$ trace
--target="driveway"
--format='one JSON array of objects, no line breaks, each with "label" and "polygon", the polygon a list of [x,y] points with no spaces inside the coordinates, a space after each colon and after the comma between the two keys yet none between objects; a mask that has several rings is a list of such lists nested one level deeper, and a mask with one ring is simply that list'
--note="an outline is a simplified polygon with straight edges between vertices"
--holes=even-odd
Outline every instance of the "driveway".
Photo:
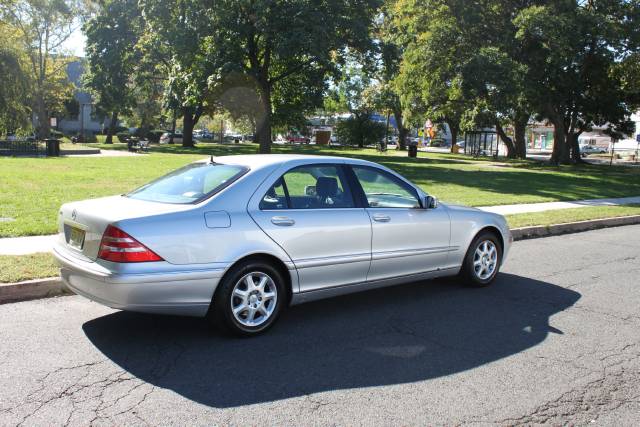
[{"label": "driveway", "polygon": [[0,306],[0,425],[147,425],[414,425],[437,424],[556,424],[640,425],[640,225],[515,243],[509,261],[494,286],[486,289],[467,289],[454,280],[424,282],[312,303],[291,308],[268,334],[255,339],[229,339],[212,332],[199,320],[117,312],[75,296]]}]

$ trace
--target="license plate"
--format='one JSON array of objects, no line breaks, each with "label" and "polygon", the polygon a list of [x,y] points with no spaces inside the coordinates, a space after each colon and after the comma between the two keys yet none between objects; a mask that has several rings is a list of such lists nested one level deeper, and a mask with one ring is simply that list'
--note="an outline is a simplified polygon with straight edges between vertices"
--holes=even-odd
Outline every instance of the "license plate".
[{"label": "license plate", "polygon": [[72,227],[71,226],[70,231],[69,242],[68,240],[69,245],[78,249],[82,249],[85,237],[85,231],[78,228]]}]

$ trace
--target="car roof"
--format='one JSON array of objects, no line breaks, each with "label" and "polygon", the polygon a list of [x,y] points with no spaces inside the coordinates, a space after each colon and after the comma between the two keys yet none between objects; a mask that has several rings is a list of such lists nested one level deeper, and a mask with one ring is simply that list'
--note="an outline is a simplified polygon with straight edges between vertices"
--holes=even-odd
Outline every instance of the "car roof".
[{"label": "car roof", "polygon": [[[317,163],[342,163],[367,165],[381,167],[383,167],[375,163],[359,159],[334,156],[306,155],[300,154],[255,154],[253,155],[239,155],[221,156],[213,157],[213,160],[218,163],[229,164],[236,164],[246,166],[253,169],[258,168],[275,165],[287,165],[295,166],[300,164]],[[201,161],[209,161],[209,158]]]}]

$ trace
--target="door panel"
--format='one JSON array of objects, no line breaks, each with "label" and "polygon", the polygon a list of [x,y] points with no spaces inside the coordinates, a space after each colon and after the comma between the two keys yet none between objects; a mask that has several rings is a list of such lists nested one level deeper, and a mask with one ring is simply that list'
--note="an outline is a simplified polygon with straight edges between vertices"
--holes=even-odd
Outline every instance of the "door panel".
[{"label": "door panel", "polygon": [[301,292],[348,284],[365,282],[370,265],[371,253],[371,223],[368,215],[364,208],[357,208],[341,166],[319,164],[299,167],[291,170],[278,179],[262,198],[258,208],[250,212],[253,218],[264,231],[268,235],[286,251],[297,268]]},{"label": "door panel", "polygon": [[[325,210],[298,210],[262,211],[252,212],[252,215],[260,227],[287,252],[298,270],[301,292],[328,287],[361,282],[365,282],[370,263],[371,239],[371,224],[368,216],[364,209],[327,209]],[[281,223],[287,220],[293,224],[285,225]]]},{"label": "door panel", "polygon": [[450,231],[449,216],[444,207],[440,207],[432,210],[397,208],[371,208],[367,209],[372,221],[372,262],[367,280],[377,280],[435,270],[446,266],[449,247],[449,239]]},{"label": "door panel", "polygon": [[387,171],[369,166],[352,166],[356,181],[362,187],[360,192],[365,201],[372,224],[372,263],[366,280],[376,280],[437,270],[446,266],[450,242],[450,221],[448,213],[444,207],[433,209],[422,209],[418,193],[415,188]]}]

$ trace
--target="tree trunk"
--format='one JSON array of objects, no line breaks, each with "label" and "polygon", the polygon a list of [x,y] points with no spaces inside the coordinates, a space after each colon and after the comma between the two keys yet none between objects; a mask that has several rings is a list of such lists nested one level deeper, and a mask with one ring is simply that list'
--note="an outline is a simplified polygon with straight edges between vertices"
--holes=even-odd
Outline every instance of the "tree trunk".
[{"label": "tree trunk", "polygon": [[567,142],[567,148],[571,154],[571,161],[575,163],[581,163],[583,162],[580,151],[578,138],[579,134],[574,132],[568,134],[566,142]]},{"label": "tree trunk", "polygon": [[514,138],[515,154],[516,158],[521,159],[526,159],[526,127],[529,121],[529,114],[523,113],[521,114],[517,114],[514,123]]},{"label": "tree trunk", "polygon": [[517,152],[516,154],[516,149],[512,138],[508,137],[502,126],[499,121],[496,121],[496,130],[498,135],[505,145],[507,149],[507,158],[516,158]]},{"label": "tree trunk", "polygon": [[105,143],[108,144],[112,144],[113,142],[113,136],[115,132],[115,130],[118,114],[115,110],[112,113],[110,122],[108,127],[107,128],[107,133]]},{"label": "tree trunk", "polygon": [[169,141],[169,144],[174,144],[174,138],[176,127],[176,123],[177,119],[176,114],[176,110],[174,107],[173,111],[172,124],[171,133]]},{"label": "tree trunk", "polygon": [[554,125],[554,144],[551,159],[551,164],[569,164],[569,154],[567,150],[567,145],[565,141],[565,127],[564,122],[562,117],[554,116],[551,120]]},{"label": "tree trunk", "polygon": [[271,121],[272,117],[271,90],[269,82],[264,79],[259,83],[261,92],[261,97],[264,113],[262,120],[257,126],[256,140],[259,145],[259,154],[271,154],[272,130],[272,125]]},{"label": "tree trunk", "polygon": [[454,151],[454,147],[456,144],[458,135],[460,131],[460,127],[459,122],[457,124],[453,124],[450,122],[448,123],[450,128],[452,140],[451,149],[451,153],[455,152]]},{"label": "tree trunk", "polygon": [[182,147],[194,147],[193,135],[193,131],[195,124],[194,115],[195,117],[194,109],[191,107],[183,107],[183,136]]},{"label": "tree trunk", "polygon": [[50,129],[49,122],[44,96],[41,92],[36,96],[38,96],[37,106],[38,126],[38,135],[39,139],[49,138],[50,134]]},{"label": "tree trunk", "polygon": [[196,107],[183,107],[183,147],[195,147],[195,142],[193,138],[193,131],[201,116],[203,109],[204,108],[200,105]]},{"label": "tree trunk", "polygon": [[393,113],[395,118],[398,132],[398,142],[400,150],[406,150],[406,139],[408,132],[403,123],[403,118],[401,109],[394,109]]},{"label": "tree trunk", "polygon": [[460,132],[460,122],[461,122],[460,118],[454,119],[450,117],[445,117],[443,121],[448,124],[451,132],[451,147],[450,152],[453,153],[457,141],[458,135]]}]

